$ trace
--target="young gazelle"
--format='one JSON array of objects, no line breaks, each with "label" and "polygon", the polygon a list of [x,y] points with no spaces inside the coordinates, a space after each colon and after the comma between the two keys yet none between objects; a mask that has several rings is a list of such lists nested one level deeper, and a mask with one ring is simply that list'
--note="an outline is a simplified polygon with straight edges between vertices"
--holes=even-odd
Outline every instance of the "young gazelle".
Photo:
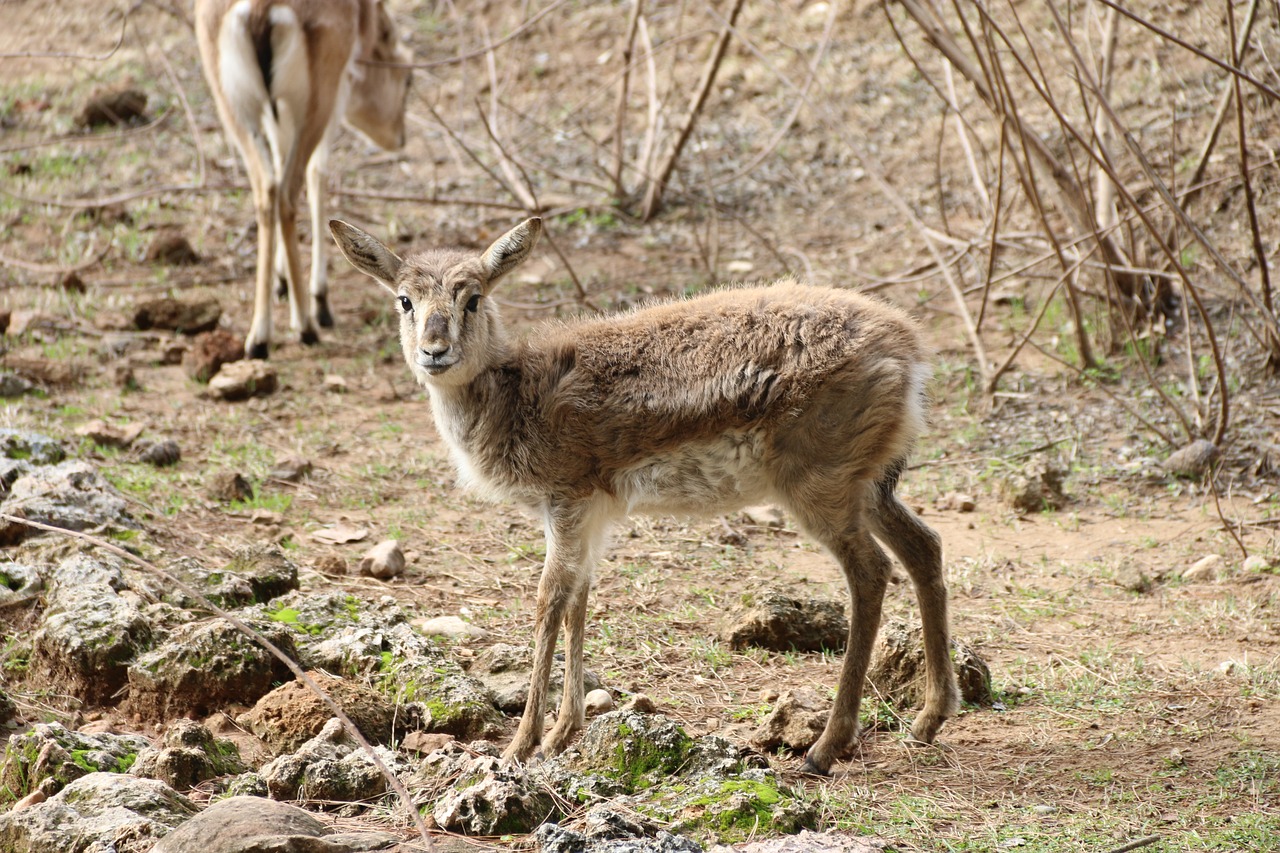
[{"label": "young gazelle", "polygon": [[[238,146],[248,171],[257,221],[258,248],[253,321],[244,347],[249,358],[267,358],[271,337],[271,294],[273,277],[279,276],[287,287],[292,327],[306,344],[318,342],[317,326],[333,326],[327,296],[327,273],[322,235],[324,167],[332,132],[342,117],[376,144],[389,150],[405,144],[404,114],[411,70],[393,65],[408,60],[381,0],[197,0],[195,10],[197,37],[205,71],[224,128]],[[304,291],[296,230],[297,204],[305,173],[312,224],[312,256],[310,289]]]},{"label": "young gazelle", "polygon": [[[927,669],[926,700],[911,730],[915,739],[930,743],[957,705],[958,690],[950,662],[946,598],[939,537],[894,495],[897,482],[922,424],[928,353],[916,326],[897,309],[854,293],[784,281],[769,287],[729,289],[615,316],[540,327],[525,341],[508,340],[491,294],[497,281],[529,255],[542,230],[540,219],[530,219],[501,237],[481,255],[431,250],[402,259],[373,237],[341,221],[329,224],[346,258],[393,293],[401,318],[401,340],[407,364],[429,394],[436,423],[465,482],[489,496],[519,501],[540,513],[546,526],[546,558],[537,598],[534,667],[526,710],[506,757],[525,760],[541,746],[550,753],[562,751],[584,724],[582,657],[588,590],[609,526],[633,512],[717,513],[768,500],[780,504],[840,562],[853,600],[849,636],[835,706],[822,735],[806,755],[805,770],[825,774],[854,744],[862,685],[878,627],[890,564],[873,535],[895,551],[913,581],[922,612]],[[543,737],[545,703],[555,644],[562,622],[566,637],[565,688],[557,722]]]}]

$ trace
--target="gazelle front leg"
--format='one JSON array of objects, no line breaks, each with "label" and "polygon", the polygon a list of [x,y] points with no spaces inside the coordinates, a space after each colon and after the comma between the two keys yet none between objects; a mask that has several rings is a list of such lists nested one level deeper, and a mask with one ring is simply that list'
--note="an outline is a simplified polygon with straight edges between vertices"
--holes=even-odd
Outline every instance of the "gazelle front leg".
[{"label": "gazelle front leg", "polygon": [[581,726],[582,658],[583,629],[592,566],[601,549],[608,521],[587,505],[554,505],[546,510],[546,557],[539,586],[534,636],[534,657],[528,699],[515,737],[502,756],[507,759],[526,760],[534,754],[542,739],[547,696],[557,637],[561,623],[569,625],[565,693],[569,716],[565,715],[565,704],[548,747],[557,751],[563,748],[567,739]]},{"label": "gazelle front leg", "polygon": [[585,711],[583,673],[583,653],[586,617],[591,581],[590,572],[586,572],[564,617],[565,637],[565,670],[561,705],[554,727],[544,740],[544,749],[549,754],[557,754],[563,751],[585,724]]},{"label": "gazelle front leg", "polygon": [[326,242],[322,235],[329,233],[325,223],[325,168],[327,163],[330,140],[328,131],[313,153],[306,171],[307,192],[311,218],[311,294],[313,317],[321,328],[332,328],[334,323],[328,300],[327,267],[325,250]]}]

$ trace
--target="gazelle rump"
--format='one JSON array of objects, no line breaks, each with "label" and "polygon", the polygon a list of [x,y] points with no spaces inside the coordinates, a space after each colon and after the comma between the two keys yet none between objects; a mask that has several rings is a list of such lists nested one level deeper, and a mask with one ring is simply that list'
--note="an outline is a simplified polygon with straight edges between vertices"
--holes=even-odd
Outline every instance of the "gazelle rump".
[{"label": "gazelle rump", "polygon": [[[526,710],[506,757],[525,760],[539,748],[561,752],[583,725],[583,644],[590,579],[611,525],[633,512],[721,513],[762,501],[776,502],[838,560],[853,599],[849,635],[834,709],[823,733],[806,755],[805,770],[825,774],[854,744],[861,693],[891,567],[876,538],[896,553],[913,581],[922,612],[927,672],[925,703],[911,730],[915,739],[929,743],[957,706],[958,691],[950,657],[940,538],[895,496],[897,481],[922,425],[929,357],[916,325],[897,309],[849,291],[784,281],[768,287],[727,289],[605,318],[543,325],[523,340],[508,339],[491,294],[499,279],[530,255],[543,226],[532,218],[508,232],[480,255],[438,250],[399,257],[375,238],[339,220],[329,225],[346,258],[393,293],[400,315],[402,347],[410,370],[429,392],[434,418],[464,482],[491,497],[520,502],[542,515],[547,551],[537,598],[534,666]],[[548,679],[561,624],[566,637],[565,690],[555,725],[543,736]]]},{"label": "gazelle rump", "polygon": [[[197,0],[195,10],[197,39],[204,69],[222,124],[242,154],[251,184],[258,235],[253,321],[245,343],[247,356],[267,358],[271,339],[271,295],[273,278],[280,277],[288,294],[292,327],[306,344],[318,341],[317,326],[333,326],[327,295],[327,272],[321,228],[324,222],[323,175],[332,133],[342,118],[385,150],[404,146],[404,112],[412,70],[395,64],[409,60],[381,0]],[[312,256],[309,288],[304,288],[296,227],[298,199],[305,175],[312,226]]]}]

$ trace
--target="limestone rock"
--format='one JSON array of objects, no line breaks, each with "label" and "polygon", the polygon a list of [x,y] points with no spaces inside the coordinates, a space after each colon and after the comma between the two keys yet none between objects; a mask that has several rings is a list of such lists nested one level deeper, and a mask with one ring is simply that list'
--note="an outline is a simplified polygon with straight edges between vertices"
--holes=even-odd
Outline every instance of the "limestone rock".
[{"label": "limestone rock", "polygon": [[23,563],[9,562],[0,562],[0,613],[29,604],[37,599],[44,587],[44,578],[39,569]]},{"label": "limestone rock", "polygon": [[25,733],[10,735],[0,767],[0,790],[17,798],[39,789],[49,797],[71,782],[93,772],[123,773],[129,770],[140,752],[150,747],[150,741],[138,735],[86,734],[70,730],[57,723],[38,723]]},{"label": "limestone rock", "polygon": [[[900,623],[883,626],[866,677],[885,700],[903,708],[918,706],[924,699],[925,671],[922,631],[918,626],[910,628]],[[987,665],[968,645],[953,637],[951,641],[953,667],[957,675],[962,702],[989,706],[993,701],[990,671]]]},{"label": "limestone rock", "polygon": [[[273,684],[293,678],[289,668],[227,621],[219,618],[180,626],[157,648],[140,656],[128,669],[129,710],[145,719],[162,720],[183,715],[204,716],[229,704],[252,704],[272,689]],[[297,653],[290,630],[279,623],[251,621],[250,625],[290,657],[296,658]]]},{"label": "limestone rock", "polygon": [[405,557],[398,540],[385,540],[366,552],[360,560],[359,569],[361,575],[374,577],[383,580],[388,580],[403,574],[405,566]]},{"label": "limestone rock", "polygon": [[843,650],[847,641],[848,624],[842,604],[826,599],[794,597],[775,587],[756,594],[744,594],[742,604],[721,633],[722,640],[734,650],[752,646],[780,651]]},{"label": "limestone rock", "polygon": [[1172,453],[1161,464],[1161,468],[1176,476],[1190,478],[1201,478],[1221,456],[1217,446],[1207,440],[1199,439]]},{"label": "limestone rock", "polygon": [[[73,583],[65,576],[55,578],[48,608],[32,640],[32,671],[91,705],[107,702],[126,684],[128,666],[152,641],[152,627],[134,601],[121,596],[110,584],[99,581]],[[72,569],[94,561],[73,559],[62,563],[58,570]]]},{"label": "limestone rock", "polygon": [[466,835],[493,836],[528,833],[558,813],[554,799],[546,789],[515,768],[505,769],[495,764],[481,779],[459,790],[451,790],[438,800],[432,813],[437,824],[444,829]]},{"label": "limestone rock", "polygon": [[54,465],[65,460],[66,454],[60,442],[43,434],[7,428],[0,428],[0,455],[6,458],[24,460],[33,465]]},{"label": "limestone rock", "polygon": [[10,853],[143,853],[157,840],[194,815],[198,810],[192,802],[159,781],[125,776],[115,773],[91,773],[73,782],[44,802],[18,812],[0,814],[0,849]]},{"label": "limestone rock", "polygon": [[794,753],[804,753],[814,743],[824,730],[831,708],[831,703],[818,695],[816,691],[806,688],[785,691],[781,694],[773,709],[750,738],[750,744],[769,754],[780,748],[784,748]]},{"label": "limestone rock", "polygon": [[75,429],[76,434],[88,438],[99,446],[121,449],[126,449],[132,445],[145,428],[142,424],[133,424],[122,426],[112,424],[100,419],[94,419]]},{"label": "limestone rock", "polygon": [[[0,512],[69,530],[82,531],[101,526],[112,526],[136,529],[137,524],[129,513],[129,505],[116,489],[89,464],[81,461],[67,461],[56,465],[36,467],[14,481],[7,496],[0,505]],[[15,544],[37,533],[34,529],[12,522],[0,522],[0,546]]]},{"label": "limestone rock", "polygon": [[[273,799],[287,800],[299,798],[345,802],[370,800],[385,793],[388,788],[387,781],[370,757],[348,737],[340,721],[335,718],[328,721],[317,736],[304,743],[296,752],[280,756],[261,768],[259,772],[265,781]],[[397,754],[383,747],[375,747],[380,760],[393,772],[408,770]]]},{"label": "limestone rock", "polygon": [[[306,685],[296,679],[282,685],[259,699],[251,710],[241,715],[236,721],[258,736],[277,754],[291,752],[320,733],[333,716],[332,710]],[[385,744],[391,741],[396,710],[390,700],[381,692],[356,682],[313,671],[308,674],[351,719],[370,742]]]},{"label": "limestone rock", "polygon": [[1063,490],[1063,483],[1066,473],[1057,463],[1046,459],[1034,459],[1027,464],[1022,471],[1006,477],[1001,481],[999,489],[1004,499],[1018,513],[1027,514],[1060,509],[1070,500]]},{"label": "limestone rock", "polygon": [[352,853],[390,849],[399,841],[396,836],[376,832],[336,833],[301,808],[256,797],[237,796],[218,801],[167,835],[152,849],[151,853]]},{"label": "limestone rock", "polygon": [[204,781],[226,775],[243,773],[246,769],[240,759],[238,749],[229,741],[217,739],[205,725],[183,718],[173,722],[165,732],[161,747],[142,749],[130,770],[131,775],[159,780],[178,790],[189,789]]},{"label": "limestone rock", "polygon": [[[497,643],[478,655],[470,667],[471,674],[477,678],[493,693],[496,706],[505,713],[517,715],[523,712],[527,699],[533,660],[531,647]],[[547,702],[551,708],[556,706],[563,691],[564,679],[563,661],[558,655],[552,669]],[[598,676],[590,670],[584,670],[584,691],[589,692],[603,687]]]}]

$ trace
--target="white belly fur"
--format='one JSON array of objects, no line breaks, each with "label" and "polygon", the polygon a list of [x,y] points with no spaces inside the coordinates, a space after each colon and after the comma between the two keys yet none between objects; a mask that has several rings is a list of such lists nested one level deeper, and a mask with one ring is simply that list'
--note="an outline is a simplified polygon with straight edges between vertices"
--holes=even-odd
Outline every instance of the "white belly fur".
[{"label": "white belly fur", "polygon": [[700,516],[718,514],[765,500],[770,489],[762,474],[763,441],[758,433],[724,435],[708,442],[682,446],[668,453],[645,460],[616,477],[614,483],[617,496],[628,508],[628,512],[659,513]]}]

